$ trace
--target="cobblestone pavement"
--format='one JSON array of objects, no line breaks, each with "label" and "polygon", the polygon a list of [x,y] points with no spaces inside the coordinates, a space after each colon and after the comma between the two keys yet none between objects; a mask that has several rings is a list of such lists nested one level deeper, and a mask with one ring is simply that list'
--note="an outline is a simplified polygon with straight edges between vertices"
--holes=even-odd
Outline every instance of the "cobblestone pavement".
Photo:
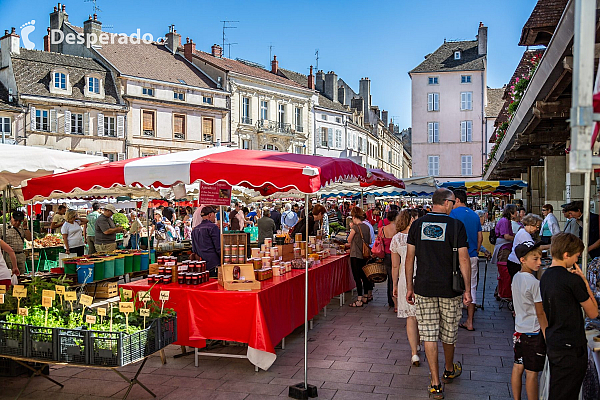
[{"label": "cobblestone pavement", "polygon": [[[397,318],[387,305],[385,284],[378,284],[374,294],[375,300],[362,308],[349,308],[350,295],[346,293],[346,304],[340,308],[338,299],[334,299],[327,308],[327,316],[322,311],[314,320],[314,327],[309,333],[309,352],[308,373],[309,383],[317,386],[319,398],[372,400],[387,399],[428,399],[426,388],[429,382],[429,370],[423,353],[421,367],[412,367],[410,363],[410,350],[406,337],[404,320]],[[303,327],[287,337],[285,350],[277,349],[277,360],[268,371],[254,372],[253,366],[246,360],[225,358],[201,357],[199,368],[195,367],[192,355],[174,359],[180,348],[173,345],[166,349],[168,363],[164,366],[157,355],[149,359],[139,379],[162,399],[266,399],[287,397],[288,386],[303,381]],[[484,311],[479,308],[475,315],[475,333],[460,329],[455,359],[463,363],[463,375],[445,388],[446,399],[475,400],[510,400],[510,375],[512,367],[512,353],[511,338],[513,323],[511,313],[505,308],[501,310],[493,295],[497,277],[496,268],[488,266]],[[35,377],[22,399],[90,399],[110,397],[122,398],[128,385],[112,371],[67,367],[52,367],[50,376],[66,385],[61,389],[40,377]],[[0,378],[0,398],[14,398],[25,383],[27,377]],[[151,399],[150,395],[136,385],[130,394],[129,399]],[[480,281],[478,299],[482,297],[484,262],[480,266]],[[138,367],[130,366],[121,369],[127,376],[133,376]],[[244,347],[228,347],[227,352],[245,352]],[[440,361],[444,357],[440,347]]]}]

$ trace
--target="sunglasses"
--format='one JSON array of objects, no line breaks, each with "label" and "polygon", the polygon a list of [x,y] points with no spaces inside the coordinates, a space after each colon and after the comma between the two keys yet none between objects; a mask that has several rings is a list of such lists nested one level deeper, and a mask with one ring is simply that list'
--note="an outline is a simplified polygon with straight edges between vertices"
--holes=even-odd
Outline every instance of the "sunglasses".
[{"label": "sunglasses", "polygon": [[452,202],[453,206],[454,204],[455,206],[456,200],[448,199],[444,199],[447,201]]}]

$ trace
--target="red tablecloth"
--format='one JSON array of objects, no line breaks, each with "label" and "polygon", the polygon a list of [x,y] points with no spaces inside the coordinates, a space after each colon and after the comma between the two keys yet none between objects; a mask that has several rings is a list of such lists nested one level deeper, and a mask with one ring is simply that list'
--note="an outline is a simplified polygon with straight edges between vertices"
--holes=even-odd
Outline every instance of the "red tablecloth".
[{"label": "red tablecloth", "polygon": [[[275,354],[274,346],[295,329],[304,323],[304,301],[305,285],[304,270],[293,270],[284,276],[263,281],[261,289],[252,291],[225,291],[214,279],[201,286],[191,286],[175,284],[163,285],[156,285],[152,291],[152,297],[158,299],[160,290],[170,290],[170,299],[164,307],[174,308],[178,315],[178,340],[176,344],[201,348],[205,346],[205,339],[226,340],[247,343],[251,348]],[[328,257],[320,266],[309,269],[309,291],[308,318],[311,319],[337,295],[352,289],[355,285],[350,268],[348,255]],[[146,279],[120,286],[135,291],[148,290],[150,286]]]}]

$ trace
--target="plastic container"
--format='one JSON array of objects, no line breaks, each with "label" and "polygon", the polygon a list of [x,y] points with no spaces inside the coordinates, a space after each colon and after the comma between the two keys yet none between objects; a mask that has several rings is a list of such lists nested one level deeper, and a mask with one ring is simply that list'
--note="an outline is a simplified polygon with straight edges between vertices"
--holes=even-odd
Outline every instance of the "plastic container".
[{"label": "plastic container", "polygon": [[133,258],[133,265],[132,263],[133,268],[133,272],[137,272],[141,270],[141,252],[137,253],[134,253]]},{"label": "plastic container", "polygon": [[89,261],[84,262],[77,264],[77,271],[78,283],[82,284],[86,283],[90,283],[94,281],[95,276],[94,271],[95,273],[95,263]]},{"label": "plastic container", "polygon": [[121,254],[122,255],[115,256],[114,276],[121,276],[125,274],[124,265],[125,261],[125,257]]},{"label": "plastic container", "polygon": [[140,268],[142,271],[150,269],[149,268],[149,255],[148,251],[145,251],[141,253],[141,263]]},{"label": "plastic container", "polygon": [[104,260],[104,279],[111,278],[115,277],[115,257],[105,257]]},{"label": "plastic container", "polygon": [[105,278],[104,273],[104,266],[105,260],[100,258],[96,258],[94,259],[90,259],[89,261],[94,263],[94,279],[97,280],[101,280]]},{"label": "plastic container", "polygon": [[133,272],[133,259],[134,261],[133,254],[131,253],[127,253],[125,254],[124,255],[124,272],[125,274]]},{"label": "plastic container", "polygon": [[70,260],[64,260],[64,270],[65,274],[76,274],[77,272],[77,261],[72,259],[68,259]]},{"label": "plastic container", "polygon": [[151,249],[150,252],[150,263],[156,263],[156,251],[155,249]]}]

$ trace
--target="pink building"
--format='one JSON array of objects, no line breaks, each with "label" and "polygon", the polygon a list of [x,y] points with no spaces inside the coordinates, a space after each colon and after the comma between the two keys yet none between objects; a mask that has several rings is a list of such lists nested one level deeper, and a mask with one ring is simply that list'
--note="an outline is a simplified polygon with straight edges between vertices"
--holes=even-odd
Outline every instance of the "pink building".
[{"label": "pink building", "polygon": [[486,61],[487,47],[487,28],[480,23],[477,39],[472,41],[445,42],[434,52],[426,56],[421,64],[409,72],[412,82],[412,127],[413,171],[414,176],[434,175],[439,182],[462,180],[478,180],[482,178],[482,172],[486,150],[485,129],[485,109],[487,102]]}]

